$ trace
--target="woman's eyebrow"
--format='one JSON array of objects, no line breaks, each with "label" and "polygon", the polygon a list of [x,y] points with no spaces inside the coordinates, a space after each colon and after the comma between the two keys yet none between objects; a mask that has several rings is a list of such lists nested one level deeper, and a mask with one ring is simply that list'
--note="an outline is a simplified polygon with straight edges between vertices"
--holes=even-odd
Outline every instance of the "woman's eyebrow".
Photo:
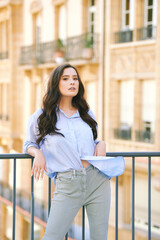
[{"label": "woman's eyebrow", "polygon": [[[64,75],[61,77],[69,77],[71,75]],[[72,75],[72,77],[77,77],[79,75]]]}]

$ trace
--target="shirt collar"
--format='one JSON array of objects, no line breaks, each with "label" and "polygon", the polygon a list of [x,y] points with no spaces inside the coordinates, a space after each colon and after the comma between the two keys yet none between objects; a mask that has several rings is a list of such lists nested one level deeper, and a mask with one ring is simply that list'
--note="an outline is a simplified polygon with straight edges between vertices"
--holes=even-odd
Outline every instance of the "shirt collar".
[{"label": "shirt collar", "polygon": [[57,104],[57,110],[56,108],[57,112],[59,111],[60,112],[66,117],[70,119],[71,118],[76,118],[80,117],[80,115],[78,109],[77,110],[72,116],[68,117],[65,112],[61,109],[60,108]]}]

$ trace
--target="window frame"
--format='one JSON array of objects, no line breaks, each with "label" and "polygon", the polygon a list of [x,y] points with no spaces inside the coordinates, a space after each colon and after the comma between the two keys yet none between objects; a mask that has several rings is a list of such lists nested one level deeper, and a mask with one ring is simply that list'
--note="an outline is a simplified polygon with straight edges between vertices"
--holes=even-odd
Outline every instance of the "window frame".
[{"label": "window frame", "polygon": [[[94,5],[95,6],[91,6],[91,1],[93,0],[88,0],[88,32],[93,33],[94,35],[95,31],[96,17],[96,0],[95,0]],[[94,19],[92,22],[92,14],[94,14]],[[92,28],[93,25],[95,27]],[[92,30],[93,29],[93,32]]]},{"label": "window frame", "polygon": [[[122,0],[122,4],[121,19],[121,29],[125,31],[126,30],[133,30],[134,28],[134,4],[135,6],[134,0],[129,0],[130,2],[130,9],[128,10],[124,9],[126,8],[126,1],[128,0]],[[125,24],[126,14],[129,14],[129,25],[127,25]]]},{"label": "window frame", "polygon": [[[155,26],[157,25],[157,0],[153,0],[153,4],[150,6],[148,6],[148,0],[144,0],[144,26],[147,27],[150,25]],[[152,21],[148,21],[148,13],[147,15],[148,9],[152,9],[153,10],[152,15]]]}]

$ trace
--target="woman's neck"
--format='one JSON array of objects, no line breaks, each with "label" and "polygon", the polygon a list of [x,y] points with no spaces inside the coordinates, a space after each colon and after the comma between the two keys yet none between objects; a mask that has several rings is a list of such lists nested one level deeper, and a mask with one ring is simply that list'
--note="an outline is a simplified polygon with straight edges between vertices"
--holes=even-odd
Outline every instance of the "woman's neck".
[{"label": "woman's neck", "polygon": [[59,101],[58,105],[61,110],[74,110],[75,109],[72,104],[72,99],[70,98],[61,98],[60,103]]}]

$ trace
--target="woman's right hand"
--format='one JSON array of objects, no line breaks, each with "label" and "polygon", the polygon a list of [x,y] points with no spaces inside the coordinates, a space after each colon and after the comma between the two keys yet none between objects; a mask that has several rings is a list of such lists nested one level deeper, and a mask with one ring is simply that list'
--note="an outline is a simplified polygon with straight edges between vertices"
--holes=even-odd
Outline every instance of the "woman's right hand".
[{"label": "woman's right hand", "polygon": [[43,179],[44,173],[44,169],[47,173],[46,162],[46,160],[42,151],[38,149],[37,149],[34,147],[30,147],[27,152],[31,155],[34,156],[33,166],[31,172],[31,176],[35,175],[34,176],[34,177],[38,182],[39,178],[42,179]]}]

